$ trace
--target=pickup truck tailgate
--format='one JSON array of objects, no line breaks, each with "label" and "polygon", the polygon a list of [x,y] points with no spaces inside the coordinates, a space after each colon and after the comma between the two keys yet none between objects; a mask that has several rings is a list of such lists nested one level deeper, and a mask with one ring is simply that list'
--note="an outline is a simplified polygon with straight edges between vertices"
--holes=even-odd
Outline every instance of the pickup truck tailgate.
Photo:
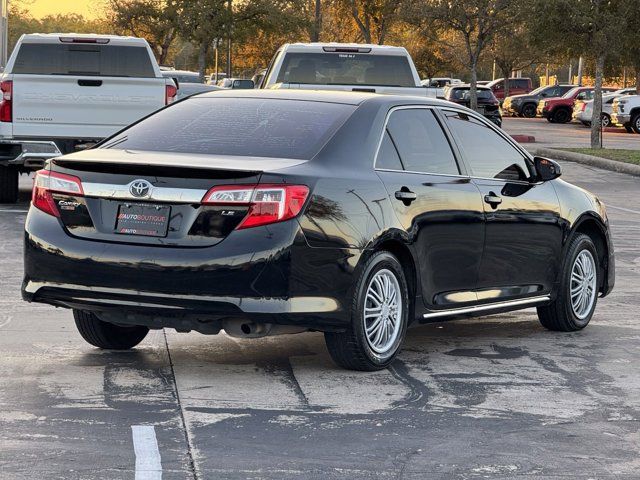
[{"label": "pickup truck tailgate", "polygon": [[165,80],[160,78],[101,77],[66,75],[41,75],[17,74],[13,76],[14,85],[13,98],[13,136],[56,137],[69,137],[83,139],[101,139],[152,112],[164,104],[165,90]]}]

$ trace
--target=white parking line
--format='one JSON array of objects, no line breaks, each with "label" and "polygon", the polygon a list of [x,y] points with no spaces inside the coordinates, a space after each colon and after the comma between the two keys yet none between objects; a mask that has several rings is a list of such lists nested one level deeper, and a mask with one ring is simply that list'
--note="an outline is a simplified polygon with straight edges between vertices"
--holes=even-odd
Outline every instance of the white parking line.
[{"label": "white parking line", "polygon": [[629,209],[621,207],[614,206],[610,205],[606,205],[606,208],[609,208],[623,211],[631,213],[639,214],[640,216],[640,211]]},{"label": "white parking line", "polygon": [[0,212],[8,212],[23,213],[27,213],[28,211],[29,210],[25,210],[7,209],[0,209]]},{"label": "white parking line", "polygon": [[161,459],[154,428],[153,426],[137,425],[131,425],[135,456],[136,456],[135,469],[135,480],[162,480],[162,472]]}]

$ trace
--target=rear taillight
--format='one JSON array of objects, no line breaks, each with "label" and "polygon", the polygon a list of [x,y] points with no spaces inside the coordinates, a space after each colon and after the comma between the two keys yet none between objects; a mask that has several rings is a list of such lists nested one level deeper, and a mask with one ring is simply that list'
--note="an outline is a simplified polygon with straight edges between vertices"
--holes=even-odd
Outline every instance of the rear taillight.
[{"label": "rear taillight", "polygon": [[0,84],[0,89],[2,94],[2,98],[0,101],[0,122],[12,122],[12,99],[13,81],[2,81]]},{"label": "rear taillight", "polygon": [[264,185],[232,185],[214,187],[204,196],[202,203],[206,205],[233,205],[240,206],[245,205],[249,207],[247,214],[235,229],[241,229],[270,224],[287,220],[293,218],[300,213],[309,193],[308,187],[303,185]]},{"label": "rear taillight", "polygon": [[166,85],[165,104],[166,105],[168,105],[174,101],[177,94],[177,89],[175,85]]},{"label": "rear taillight", "polygon": [[583,113],[586,109],[587,104],[586,103],[582,103],[581,110]]},{"label": "rear taillight", "polygon": [[53,172],[46,170],[38,170],[35,175],[32,193],[32,205],[46,213],[58,217],[60,216],[59,212],[51,193],[63,193],[75,195],[83,195],[81,180],[74,176]]}]

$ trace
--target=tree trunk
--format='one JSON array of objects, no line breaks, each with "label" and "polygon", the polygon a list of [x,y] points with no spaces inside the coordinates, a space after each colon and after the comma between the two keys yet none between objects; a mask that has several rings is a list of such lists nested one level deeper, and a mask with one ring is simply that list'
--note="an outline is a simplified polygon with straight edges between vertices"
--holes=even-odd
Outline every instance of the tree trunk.
[{"label": "tree trunk", "polygon": [[602,148],[601,129],[602,101],[602,86],[605,57],[601,54],[596,61],[595,86],[593,104],[593,110],[591,122],[591,148]]},{"label": "tree trunk", "polygon": [[507,68],[501,68],[504,80],[504,97],[502,98],[507,98],[509,95],[509,81],[508,81],[512,70],[510,66],[507,70]]},{"label": "tree trunk", "polygon": [[640,65],[639,65],[635,67],[636,85],[636,94],[639,94],[640,96]]},{"label": "tree trunk", "polygon": [[471,69],[470,95],[470,108],[476,112],[478,107],[477,90],[477,59],[472,60]]},{"label": "tree trunk", "polygon": [[208,42],[202,42],[200,45],[198,55],[198,66],[200,81],[202,82],[204,81],[206,66],[206,57]]},{"label": "tree trunk", "polygon": [[320,34],[322,26],[321,5],[321,0],[315,0],[314,15],[314,22],[310,38],[310,42],[320,42]]}]

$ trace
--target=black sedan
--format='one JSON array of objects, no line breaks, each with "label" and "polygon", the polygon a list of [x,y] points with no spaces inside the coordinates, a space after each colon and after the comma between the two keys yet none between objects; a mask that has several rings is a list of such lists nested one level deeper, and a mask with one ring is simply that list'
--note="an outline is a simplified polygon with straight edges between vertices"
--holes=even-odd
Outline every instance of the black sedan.
[{"label": "black sedan", "polygon": [[76,325],[87,342],[104,349],[128,349],[142,341],[149,329],[171,327],[181,331],[249,337],[322,330],[331,356],[344,368],[373,370],[387,367],[399,350],[408,325],[536,307],[542,324],[550,330],[573,331],[586,327],[594,312],[598,295],[605,296],[614,286],[614,259],[605,207],[596,197],[559,179],[560,167],[551,160],[533,157],[479,114],[448,102],[409,97],[355,93],[264,91],[232,91],[196,96],[174,104],[119,132],[92,149],[53,159],[36,175],[31,207],[26,221],[24,299],[73,309]]},{"label": "black sedan", "polygon": [[[502,116],[500,110],[500,103],[494,94],[490,87],[477,85],[477,111],[483,115],[499,127],[502,127]],[[471,102],[469,85],[456,85],[445,88],[444,98],[449,101],[469,108]]]}]

